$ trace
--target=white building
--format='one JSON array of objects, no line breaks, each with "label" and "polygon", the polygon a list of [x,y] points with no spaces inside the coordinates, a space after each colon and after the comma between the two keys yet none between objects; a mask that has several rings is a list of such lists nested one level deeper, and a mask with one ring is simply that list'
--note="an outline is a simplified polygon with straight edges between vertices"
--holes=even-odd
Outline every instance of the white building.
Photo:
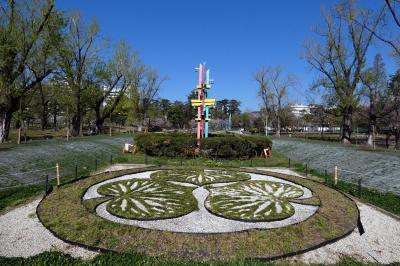
[{"label": "white building", "polygon": [[299,104],[295,104],[291,106],[291,110],[293,115],[297,117],[301,117],[305,115],[306,114],[310,114],[313,107],[313,105],[305,105]]}]

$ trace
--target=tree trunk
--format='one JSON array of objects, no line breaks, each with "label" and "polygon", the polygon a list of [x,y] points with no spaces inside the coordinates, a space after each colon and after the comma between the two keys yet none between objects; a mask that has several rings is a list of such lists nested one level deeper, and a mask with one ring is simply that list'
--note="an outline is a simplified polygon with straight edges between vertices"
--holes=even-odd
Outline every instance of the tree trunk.
[{"label": "tree trunk", "polygon": [[395,141],[395,150],[400,150],[400,129],[396,129],[395,133],[394,131]]},{"label": "tree trunk", "polygon": [[276,134],[279,138],[281,134],[281,120],[279,116],[277,118],[277,125]]},{"label": "tree trunk", "polygon": [[41,103],[42,107],[41,118],[41,129],[42,131],[47,128],[48,122],[47,120],[48,116],[48,101],[46,101],[42,85],[40,83],[39,87]]},{"label": "tree trunk", "polygon": [[73,137],[79,136],[80,132],[81,120],[81,116],[76,114],[72,117],[71,125],[72,123],[72,126],[70,130],[71,136],[75,136]]},{"label": "tree trunk", "polygon": [[369,133],[367,143],[368,146],[373,146],[376,133],[376,128],[375,124],[371,125],[370,123],[369,128]]},{"label": "tree trunk", "polygon": [[10,128],[10,126],[12,115],[12,110],[2,109],[0,111],[0,143],[3,143],[8,140]]},{"label": "tree trunk", "polygon": [[53,128],[56,132],[57,130],[57,114],[56,110],[53,114]]},{"label": "tree trunk", "polygon": [[96,132],[97,134],[101,134],[102,130],[103,122],[104,124],[104,119],[99,119],[101,118],[97,119],[96,117],[96,123],[95,121],[96,127]]},{"label": "tree trunk", "polygon": [[76,103],[76,109],[71,121],[72,127],[70,130],[71,136],[75,137],[78,136],[79,136],[81,128],[82,118],[81,101],[81,97],[79,93],[78,93],[74,96],[76,97],[75,101],[76,99],[75,105]]},{"label": "tree trunk", "polygon": [[47,114],[47,106],[46,104],[42,106],[41,119],[41,129],[42,131],[46,129],[48,124],[47,119],[48,115]]},{"label": "tree trunk", "polygon": [[376,105],[375,107],[376,98],[375,91],[371,91],[370,94],[370,99],[369,118],[369,133],[367,143],[368,146],[373,146],[376,132],[376,119],[377,121],[376,114]]},{"label": "tree trunk", "polygon": [[351,106],[347,106],[343,111],[342,127],[341,132],[341,142],[345,144],[350,144],[351,142],[351,137],[352,129],[351,131],[352,121],[353,107]]}]

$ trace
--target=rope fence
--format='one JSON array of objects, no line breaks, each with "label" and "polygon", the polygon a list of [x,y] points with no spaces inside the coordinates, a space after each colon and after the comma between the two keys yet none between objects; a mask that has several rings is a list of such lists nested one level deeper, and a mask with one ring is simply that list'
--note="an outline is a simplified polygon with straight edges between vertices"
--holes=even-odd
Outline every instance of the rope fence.
[{"label": "rope fence", "polygon": [[[20,184],[5,186],[0,186],[0,191],[3,191],[16,188],[20,188],[29,186],[43,184],[44,181],[47,188],[49,186],[48,181],[56,180],[57,187],[61,184],[61,178],[64,181],[70,181],[79,178],[80,176],[88,174],[93,171],[97,171],[101,167],[112,164],[120,153],[112,153],[107,155],[90,156],[82,160],[56,162],[54,166],[26,171],[22,171],[0,174],[0,179],[9,180],[12,176],[15,182],[20,182]],[[33,181],[29,181],[29,179],[34,179]]]}]

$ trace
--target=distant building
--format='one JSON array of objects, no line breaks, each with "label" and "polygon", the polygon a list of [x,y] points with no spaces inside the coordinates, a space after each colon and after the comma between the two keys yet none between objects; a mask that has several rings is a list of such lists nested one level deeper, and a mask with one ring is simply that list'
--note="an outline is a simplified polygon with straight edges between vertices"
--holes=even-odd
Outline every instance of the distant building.
[{"label": "distant building", "polygon": [[293,104],[295,105],[291,105],[291,111],[293,115],[297,117],[301,117],[305,115],[306,114],[311,114],[311,110],[313,107],[313,105],[309,104],[311,105]]}]

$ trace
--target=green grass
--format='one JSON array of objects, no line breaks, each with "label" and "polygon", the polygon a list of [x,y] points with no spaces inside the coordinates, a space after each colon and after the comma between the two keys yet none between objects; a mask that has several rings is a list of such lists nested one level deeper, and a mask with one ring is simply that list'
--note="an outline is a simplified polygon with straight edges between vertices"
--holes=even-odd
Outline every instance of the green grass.
[{"label": "green grass", "polygon": [[[223,262],[213,262],[177,261],[161,260],[153,257],[149,257],[134,253],[123,253],[109,252],[103,253],[90,260],[77,259],[63,253],[54,251],[50,252],[45,252],[35,256],[27,258],[8,258],[0,257],[0,265],[9,266],[42,265],[68,265],[85,266],[108,265],[151,266],[155,265],[164,266],[185,266],[189,265],[198,266],[220,266],[224,265],[229,266],[280,266],[291,265],[295,266],[304,264],[297,262],[289,262],[285,260],[264,262],[259,260],[235,260]],[[381,265],[377,263],[365,263],[359,262],[352,258],[344,257],[337,263],[331,266],[366,266]],[[308,264],[311,266],[322,265],[320,264]],[[400,264],[392,264],[393,266]]]}]

